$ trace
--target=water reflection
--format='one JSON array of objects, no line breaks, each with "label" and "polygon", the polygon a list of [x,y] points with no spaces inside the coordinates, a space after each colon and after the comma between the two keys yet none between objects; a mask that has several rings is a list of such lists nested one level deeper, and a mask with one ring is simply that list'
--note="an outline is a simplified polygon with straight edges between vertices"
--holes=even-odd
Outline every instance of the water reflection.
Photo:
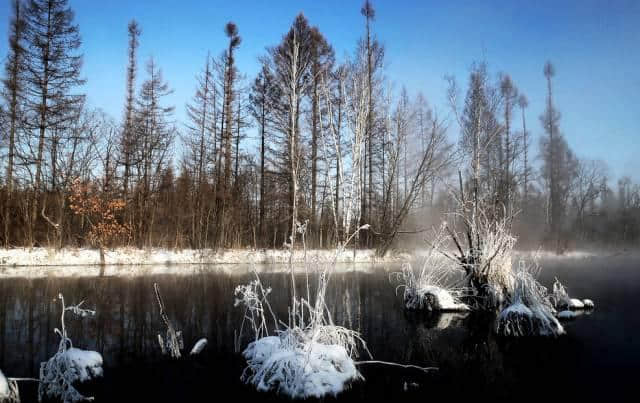
[{"label": "water reflection", "polygon": [[[638,342],[619,336],[625,330],[640,330],[638,319],[620,320],[620,310],[608,308],[636,297],[639,277],[629,262],[619,262],[618,272],[610,267],[607,276],[599,268],[601,262],[594,261],[566,266],[556,264],[543,281],[548,282],[561,272],[573,295],[595,299],[597,306],[592,315],[580,317],[566,324],[569,335],[558,339],[497,339],[493,333],[493,318],[473,313],[429,314],[405,311],[384,270],[342,270],[333,275],[327,297],[335,323],[360,331],[376,359],[440,368],[439,373],[427,376],[413,371],[372,366],[361,368],[367,380],[337,398],[342,401],[424,400],[426,392],[433,397],[477,397],[479,392],[492,398],[509,400],[526,388],[528,397],[549,395],[551,388],[558,386],[560,395],[591,398],[605,394],[608,385],[630,376],[624,371],[614,371],[621,363],[631,369],[638,369]],[[242,310],[233,307],[235,287],[250,280],[253,275],[247,267],[235,266],[235,270],[202,270],[182,276],[165,274],[134,277],[105,277],[6,279],[0,281],[0,368],[10,376],[37,377],[39,364],[56,351],[58,341],[52,330],[59,325],[59,303],[53,300],[61,291],[69,303],[86,300],[85,305],[98,311],[94,318],[69,318],[66,329],[76,346],[101,352],[105,362],[105,377],[95,394],[98,401],[132,400],[149,401],[194,401],[214,390],[232,391],[238,399],[273,400],[273,396],[259,394],[241,384],[239,378],[244,363],[233,350],[235,331],[242,318]],[[183,335],[187,351],[200,337],[207,337],[209,342],[201,357],[172,362],[160,356],[156,335],[163,330],[153,292],[153,282],[159,282],[168,315]],[[290,299],[288,275],[280,271],[273,273],[263,270],[261,276],[263,282],[274,289],[269,299],[279,318],[286,318],[286,308]],[[625,390],[618,386],[614,394]],[[605,345],[609,354],[601,353]]]}]

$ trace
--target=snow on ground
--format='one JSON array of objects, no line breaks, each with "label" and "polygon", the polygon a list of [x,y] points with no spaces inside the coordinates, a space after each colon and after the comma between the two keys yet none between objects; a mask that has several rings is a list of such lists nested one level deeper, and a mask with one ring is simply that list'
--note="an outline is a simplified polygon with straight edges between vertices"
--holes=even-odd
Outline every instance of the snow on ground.
[{"label": "snow on ground", "polygon": [[[156,248],[148,249],[123,248],[105,250],[105,264],[110,265],[197,264],[222,264],[251,263],[268,264],[289,263],[289,251],[269,249],[254,250],[244,249],[216,251],[212,249],[196,250],[189,249],[173,250]],[[14,248],[10,249],[0,249],[0,266],[51,266],[100,265],[99,251],[95,249],[77,248],[65,248],[60,250],[45,248]],[[365,263],[406,260],[409,256],[402,254],[389,256],[382,259],[375,256],[375,250],[355,250],[347,250],[337,256],[337,263]],[[332,250],[308,250],[307,255],[307,261],[332,262],[336,259],[336,253]],[[302,262],[304,258],[304,250],[295,250],[293,258],[294,262]]]},{"label": "snow on ground", "polygon": [[274,391],[295,399],[312,397],[321,398],[327,395],[336,395],[343,391],[349,383],[361,377],[354,364],[344,347],[337,345],[326,345],[312,341],[294,346],[283,343],[280,337],[274,336],[267,336],[250,343],[243,353],[249,366],[247,370],[251,372],[243,374],[247,381],[255,386],[258,391]]}]

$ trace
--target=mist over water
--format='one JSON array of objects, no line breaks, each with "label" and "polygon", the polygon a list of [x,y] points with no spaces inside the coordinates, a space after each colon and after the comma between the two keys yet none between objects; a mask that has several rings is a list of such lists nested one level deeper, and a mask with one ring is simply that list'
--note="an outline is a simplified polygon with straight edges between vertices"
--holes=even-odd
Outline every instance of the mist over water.
[{"label": "mist over water", "polygon": [[[426,375],[418,371],[370,365],[359,368],[366,379],[337,397],[338,401],[423,401],[427,398],[447,397],[457,399],[475,396],[480,389],[485,397],[501,400],[522,395],[525,400],[536,397],[565,397],[584,401],[621,398],[633,390],[634,378],[640,366],[640,340],[633,336],[640,330],[640,317],[633,312],[640,289],[639,258],[627,256],[603,256],[582,258],[543,258],[540,279],[549,288],[555,276],[564,281],[573,297],[594,299],[597,309],[564,324],[568,334],[557,339],[538,338],[500,339],[493,334],[494,322],[484,314],[430,314],[407,312],[389,279],[389,272],[400,268],[392,265],[334,274],[326,297],[335,322],[361,332],[375,359],[441,368],[438,373]],[[218,272],[214,269],[199,275],[179,276],[169,275],[129,278],[68,278],[8,279],[0,282],[0,366],[9,376],[37,377],[39,364],[54,353],[59,342],[52,328],[59,327],[60,305],[54,298],[61,291],[69,303],[86,300],[85,305],[98,311],[93,318],[67,318],[67,330],[76,347],[99,351],[104,357],[105,377],[87,388],[99,401],[200,401],[204,397],[220,393],[254,401],[278,399],[273,395],[258,392],[239,381],[245,362],[234,350],[234,335],[242,319],[243,309],[234,307],[233,289],[251,279],[244,267],[238,267],[238,274]],[[201,336],[210,342],[199,357],[173,361],[162,357],[157,342],[157,334],[164,331],[153,292],[153,282],[159,283],[169,318],[184,335],[186,353]],[[263,282],[274,289],[270,301],[279,317],[286,317],[286,307],[290,299],[287,273],[270,273],[266,265],[261,276]],[[35,401],[35,385],[22,384],[23,401]]]}]

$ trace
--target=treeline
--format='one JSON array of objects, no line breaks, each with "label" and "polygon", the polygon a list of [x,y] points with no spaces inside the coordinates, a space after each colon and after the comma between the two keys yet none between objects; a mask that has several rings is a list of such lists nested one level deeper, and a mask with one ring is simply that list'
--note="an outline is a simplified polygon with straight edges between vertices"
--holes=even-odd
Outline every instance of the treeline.
[{"label": "treeline", "polygon": [[[217,56],[207,56],[195,82],[195,93],[186,108],[188,122],[175,122],[174,107],[166,102],[171,90],[156,60],[150,58],[140,69],[137,51],[144,32],[133,19],[128,26],[126,88],[122,117],[118,120],[87,104],[83,92],[81,38],[67,0],[12,0],[8,51],[3,79],[1,113],[3,175],[0,192],[1,235],[4,246],[72,245],[198,248],[243,247],[283,247],[303,238],[307,246],[326,247],[344,241],[359,227],[369,224],[358,236],[357,245],[386,251],[399,236],[410,236],[438,223],[452,207],[451,183],[465,182],[465,186],[481,186],[498,208],[519,212],[515,228],[527,246],[545,242],[560,250],[576,242],[636,243],[640,237],[640,187],[626,178],[619,181],[617,192],[610,188],[605,163],[578,159],[571,151],[559,128],[560,117],[552,98],[553,65],[547,64],[544,70],[548,90],[547,107],[540,119],[543,131],[536,153],[526,119],[527,102],[507,73],[494,80],[484,63],[473,66],[464,95],[453,77],[449,78],[450,113],[457,121],[442,119],[421,94],[412,99],[405,88],[395,93],[385,73],[385,51],[374,31],[375,11],[367,0],[362,7],[363,33],[350,56],[338,61],[329,40],[300,13],[280,41],[262,54],[258,76],[245,77],[234,59],[242,44],[240,28],[230,21],[223,29],[228,42]],[[457,126],[461,129],[458,144],[448,140]]]}]

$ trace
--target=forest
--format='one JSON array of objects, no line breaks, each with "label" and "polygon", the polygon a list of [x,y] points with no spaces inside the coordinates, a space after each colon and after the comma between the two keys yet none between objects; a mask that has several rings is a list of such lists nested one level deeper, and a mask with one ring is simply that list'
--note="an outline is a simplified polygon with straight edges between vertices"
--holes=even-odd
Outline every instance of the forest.
[{"label": "forest", "polygon": [[[327,248],[344,241],[358,228],[355,246],[375,249],[382,255],[392,249],[420,244],[422,233],[437,225],[457,205],[456,192],[467,188],[488,196],[487,204],[513,218],[513,231],[519,238],[518,248],[546,247],[557,252],[596,245],[623,248],[640,241],[640,186],[628,177],[612,178],[605,161],[580,158],[565,139],[560,110],[554,99],[554,84],[569,72],[557,71],[551,61],[540,60],[539,83],[546,89],[545,110],[540,116],[528,116],[528,99],[507,72],[494,72],[486,59],[472,63],[467,77],[446,76],[448,104],[433,106],[423,94],[413,97],[386,72],[385,48],[392,45],[376,35],[376,9],[367,1],[361,10],[361,37],[348,57],[337,57],[329,38],[301,13],[284,29],[281,41],[266,49],[259,59],[261,66],[256,77],[245,76],[235,60],[243,45],[242,28],[231,21],[219,28],[227,46],[211,50],[193,81],[193,97],[187,105],[170,105],[166,99],[173,89],[162,73],[161,60],[139,60],[138,47],[145,40],[144,29],[133,18],[126,28],[129,40],[121,46],[129,61],[112,73],[127,75],[121,116],[110,116],[87,101],[82,89],[86,79],[82,73],[83,55],[81,31],[67,0],[11,0],[12,12],[8,19],[9,40],[4,65],[0,111],[0,216],[2,245],[6,248],[26,246],[110,248],[120,246],[178,248],[281,248],[291,244],[301,232],[307,247]],[[175,121],[175,108],[186,108],[188,121]]]}]

